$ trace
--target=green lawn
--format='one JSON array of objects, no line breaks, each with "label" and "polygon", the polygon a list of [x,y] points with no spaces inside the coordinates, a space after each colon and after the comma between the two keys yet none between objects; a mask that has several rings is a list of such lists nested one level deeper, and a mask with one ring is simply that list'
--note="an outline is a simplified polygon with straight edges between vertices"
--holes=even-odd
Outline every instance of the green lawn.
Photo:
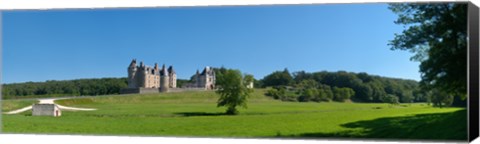
[{"label": "green lawn", "polygon": [[240,109],[240,115],[232,116],[224,115],[225,107],[216,108],[217,95],[213,92],[191,92],[137,95],[129,95],[60,100],[56,103],[68,106],[91,108],[97,108],[97,111],[63,111],[62,117],[32,117],[29,112],[15,115],[2,115],[2,131],[8,133],[38,133],[71,134],[129,135],[166,136],[224,137],[260,137],[264,138],[279,137],[295,138],[300,137],[314,138],[331,137],[372,138],[388,138],[397,139],[401,138],[420,139],[467,140],[467,126],[466,110],[459,108],[434,108],[425,104],[405,104],[394,106],[387,104],[344,103],[329,102],[319,103],[312,102],[306,103],[277,101],[263,95],[263,90],[256,90],[248,102],[248,109]]},{"label": "green lawn", "polygon": [[1,111],[3,112],[7,112],[13,110],[19,109],[33,104],[39,102],[36,100],[1,100]]}]

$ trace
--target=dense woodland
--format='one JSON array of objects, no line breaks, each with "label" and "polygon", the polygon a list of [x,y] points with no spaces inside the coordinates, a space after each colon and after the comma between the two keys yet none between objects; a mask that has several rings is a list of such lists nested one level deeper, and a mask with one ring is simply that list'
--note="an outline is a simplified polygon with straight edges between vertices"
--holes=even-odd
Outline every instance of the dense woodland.
[{"label": "dense woodland", "polygon": [[118,94],[121,88],[127,88],[127,78],[103,78],[101,79],[85,79],[69,80],[65,80],[59,81],[51,80],[44,82],[30,82],[22,83],[4,84],[2,87],[2,98],[5,99],[17,98],[28,97],[39,97],[46,96],[44,97],[67,96],[76,96],[95,95]]},{"label": "dense woodland", "polygon": [[344,101],[349,99],[358,102],[379,102],[398,103],[421,102],[425,102],[430,101],[429,93],[420,90],[418,82],[411,80],[391,78],[371,75],[364,73],[355,73],[342,71],[332,72],[323,71],[310,73],[302,71],[291,73],[286,69],[285,70],[274,72],[257,81],[255,85],[258,87],[269,88],[267,95],[271,96],[277,99],[288,101]]},{"label": "dense woodland", "polygon": [[[98,95],[119,94],[120,89],[127,87],[127,78],[102,78],[100,79],[88,79],[66,80],[59,81],[51,80],[44,82],[28,82],[22,83],[4,84],[2,87],[2,99],[24,98],[37,97],[47,97],[70,96],[91,96]],[[177,79],[177,86],[181,87],[181,85],[187,82],[187,80]]]}]

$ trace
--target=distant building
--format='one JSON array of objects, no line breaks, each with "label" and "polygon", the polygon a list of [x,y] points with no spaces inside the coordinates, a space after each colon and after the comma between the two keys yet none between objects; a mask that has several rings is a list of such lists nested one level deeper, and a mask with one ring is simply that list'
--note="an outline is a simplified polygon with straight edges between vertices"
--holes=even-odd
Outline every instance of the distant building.
[{"label": "distant building", "polygon": [[168,91],[169,88],[176,88],[177,78],[176,74],[172,66],[171,66],[167,69],[164,64],[160,70],[157,63],[156,62],[153,68],[145,65],[141,61],[139,66],[137,63],[136,59],[133,59],[128,68],[128,88],[157,88],[161,90],[162,91]]},{"label": "distant building", "polygon": [[32,115],[35,116],[52,116],[56,117],[61,116],[61,111],[57,105],[53,104],[34,104],[32,108]]},{"label": "distant building", "polygon": [[128,76],[127,80],[128,84],[127,88],[121,89],[120,94],[143,93],[173,92],[190,91],[194,91],[213,90],[215,87],[215,73],[213,69],[207,66],[201,73],[197,70],[196,74],[192,78],[191,83],[184,84],[182,88],[177,88],[177,76],[175,71],[171,65],[167,69],[164,64],[160,70],[157,63],[152,67],[146,66],[142,61],[138,66],[136,59],[133,59],[127,69],[128,71]]},{"label": "distant building", "polygon": [[255,83],[251,82],[245,87],[253,89],[254,88],[254,84]]},{"label": "distant building", "polygon": [[198,70],[197,70],[196,74],[192,76],[191,83],[187,83],[182,87],[187,88],[203,88],[207,90],[211,90],[215,89],[215,82],[216,80],[215,71],[211,68],[207,66],[204,69],[200,74]]}]

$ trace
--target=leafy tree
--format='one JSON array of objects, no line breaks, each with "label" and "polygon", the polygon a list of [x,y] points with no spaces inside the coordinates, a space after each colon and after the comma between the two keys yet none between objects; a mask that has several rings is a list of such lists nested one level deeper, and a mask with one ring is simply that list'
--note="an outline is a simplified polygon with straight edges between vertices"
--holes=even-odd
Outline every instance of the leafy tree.
[{"label": "leafy tree", "polygon": [[283,92],[278,90],[279,89],[273,88],[269,88],[266,93],[265,95],[273,97],[275,99],[279,99],[281,95],[283,95],[285,94],[280,92]]},{"label": "leafy tree", "polygon": [[246,85],[250,85],[248,84],[254,83],[255,80],[253,75],[249,74],[245,74],[244,79],[244,84]]},{"label": "leafy tree", "polygon": [[419,102],[425,102],[427,101],[428,91],[423,91],[419,89],[421,88],[417,88],[415,89],[414,89],[412,93],[414,97],[414,100],[412,101]]},{"label": "leafy tree", "polygon": [[313,75],[310,73],[308,73],[304,71],[297,71],[299,72],[294,72],[293,74],[293,78],[296,83],[298,83],[302,81],[303,80],[309,79],[313,79]]},{"label": "leafy tree", "polygon": [[443,94],[450,95],[457,95],[464,99],[467,91],[467,40],[467,3],[436,3],[430,4],[408,3],[400,3],[398,4],[390,4],[389,8],[400,17],[394,22],[399,25],[403,25],[407,28],[400,34],[395,34],[395,37],[389,44],[392,50],[406,50],[415,54],[410,60],[420,61],[421,83],[425,89],[439,91],[444,93],[435,92],[440,95],[433,95],[432,100],[445,99]]},{"label": "leafy tree", "polygon": [[263,82],[264,85],[262,85],[266,87],[269,86],[285,86],[293,84],[293,79],[288,70],[288,69],[285,68],[284,71],[278,71],[274,72],[271,74],[264,77]]},{"label": "leafy tree", "polygon": [[328,86],[329,87],[324,88],[323,91],[325,95],[327,100],[332,100],[334,96],[332,89]]},{"label": "leafy tree", "polygon": [[313,88],[317,88],[318,86],[318,82],[314,81],[316,80],[310,79],[307,79],[303,80],[295,86],[298,88],[303,89]]},{"label": "leafy tree", "polygon": [[311,100],[315,98],[318,94],[318,90],[315,88],[307,88],[302,91],[301,96],[298,97],[298,101],[302,102],[306,102]]},{"label": "leafy tree", "polygon": [[432,90],[431,101],[433,104],[433,106],[442,107],[450,106],[453,102],[453,95],[451,95],[445,92],[435,89],[433,90]]},{"label": "leafy tree", "polygon": [[388,95],[382,98],[383,102],[393,104],[399,104],[399,102],[398,97],[390,94],[388,94]]},{"label": "leafy tree", "polygon": [[408,90],[404,90],[402,94],[401,101],[403,103],[409,103],[413,102],[414,98],[412,92],[413,91]]},{"label": "leafy tree", "polygon": [[368,83],[369,87],[371,87],[372,91],[372,101],[375,102],[382,102],[383,98],[386,97],[387,93],[386,93],[382,84],[382,83],[377,80],[373,80],[375,81],[372,81]]},{"label": "leafy tree", "polygon": [[318,102],[319,101],[329,101],[333,99],[333,93],[330,86],[321,84],[318,89],[318,93],[317,98],[316,96],[313,100]]},{"label": "leafy tree", "polygon": [[176,82],[177,86],[177,87],[181,87],[185,84],[191,82],[191,80],[177,79],[177,84]]},{"label": "leafy tree", "polygon": [[350,88],[342,88],[334,87],[333,90],[334,95],[334,99],[333,100],[341,102],[343,102],[347,99],[348,99],[355,94],[354,90]]},{"label": "leafy tree", "polygon": [[263,88],[264,86],[263,81],[261,80],[254,79],[254,88]]},{"label": "leafy tree", "polygon": [[243,76],[239,70],[228,69],[220,73],[216,74],[216,85],[217,89],[216,94],[217,92],[220,96],[217,103],[217,107],[223,106],[227,106],[226,114],[238,114],[236,107],[239,106],[246,108],[247,106],[247,98],[253,91],[253,89],[246,88],[248,83],[245,82],[251,82],[250,76]]}]

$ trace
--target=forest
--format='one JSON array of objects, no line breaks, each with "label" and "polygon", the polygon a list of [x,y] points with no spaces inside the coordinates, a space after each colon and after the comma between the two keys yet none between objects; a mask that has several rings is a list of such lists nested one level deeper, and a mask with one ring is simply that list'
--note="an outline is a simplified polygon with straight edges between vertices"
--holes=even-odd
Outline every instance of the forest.
[{"label": "forest", "polygon": [[370,75],[366,73],[355,73],[343,71],[333,72],[322,71],[309,73],[310,72],[300,71],[291,73],[286,69],[282,71],[276,71],[266,76],[262,79],[257,81],[255,85],[258,87],[269,88],[267,95],[269,95],[282,100],[289,101],[328,101],[332,100],[337,101],[344,101],[348,99],[358,102],[381,102],[398,103],[421,102],[425,102],[429,101],[428,93],[421,91],[417,81],[403,79],[382,77],[380,76]]},{"label": "forest", "polygon": [[[75,96],[91,96],[100,95],[119,94],[120,89],[128,87],[127,78],[99,78],[97,79],[87,79],[65,80],[58,81],[56,80],[50,80],[43,82],[28,82],[22,83],[2,84],[2,99],[30,98],[45,97]],[[177,86],[180,86],[189,80],[177,79]]]},{"label": "forest", "polygon": [[425,102],[441,107],[446,106],[466,106],[466,101],[457,96],[434,90],[429,90],[422,87],[417,81],[405,79],[384,77],[380,76],[372,75],[363,72],[357,73],[343,71],[331,72],[326,71],[312,72],[299,71],[291,73],[286,68],[282,71],[276,71],[259,80],[255,80],[255,86],[259,88],[268,88],[266,95],[284,101],[295,101],[304,102],[313,101],[317,102],[328,101],[336,101],[341,102],[348,101],[361,102],[388,103],[395,104],[402,103]]}]

